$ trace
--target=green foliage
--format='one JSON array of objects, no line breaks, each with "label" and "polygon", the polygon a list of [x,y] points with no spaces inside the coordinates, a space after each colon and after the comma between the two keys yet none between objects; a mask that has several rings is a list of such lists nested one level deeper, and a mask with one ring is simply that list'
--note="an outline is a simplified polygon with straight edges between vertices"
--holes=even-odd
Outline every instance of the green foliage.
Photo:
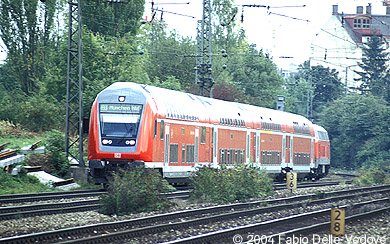
[{"label": "green foliage", "polygon": [[65,137],[64,133],[61,132],[56,130],[52,130],[46,134],[46,138],[45,143],[46,149],[49,153],[49,156],[46,163],[54,167],[55,171],[55,175],[56,174],[62,177],[70,175],[69,174],[70,166],[69,161],[66,157],[65,148]]},{"label": "green foliage", "polygon": [[382,162],[374,165],[362,167],[360,171],[360,176],[354,180],[355,183],[359,185],[381,184],[390,184],[390,161],[384,161]]},{"label": "green foliage", "polygon": [[13,194],[24,193],[41,192],[50,191],[50,188],[46,186],[42,185],[36,177],[27,175],[26,173],[22,171],[19,175],[15,176],[13,176],[7,173],[2,170],[0,170],[0,194]]},{"label": "green foliage", "polygon": [[[140,26],[140,21],[144,12],[145,0],[134,0],[127,3],[110,3],[102,1],[96,1],[92,4],[83,1],[83,28],[82,32],[83,58],[83,100],[85,117],[89,116],[91,106],[97,94],[106,87],[117,81],[127,81],[158,86],[198,94],[199,88],[195,81],[196,43],[191,37],[182,37],[174,31],[168,32],[166,23],[156,20]],[[65,115],[67,68],[68,34],[61,26],[54,23],[56,19],[61,20],[67,12],[64,8],[65,0],[55,0],[42,2],[38,0],[0,0],[0,35],[8,50],[6,62],[0,65],[0,118],[21,125],[30,130],[39,132],[62,128]],[[213,56],[213,67],[216,98],[270,107],[274,107],[275,96],[281,93],[282,79],[274,63],[254,47],[245,41],[245,33],[238,25],[237,18],[233,21],[232,16],[238,13],[231,0],[224,0],[213,5],[215,17],[212,54],[219,53],[223,48],[228,52],[228,57]],[[227,91],[230,85],[232,92]]]},{"label": "green foliage", "polygon": [[174,90],[181,91],[181,85],[179,81],[173,76],[169,76],[166,81],[162,82],[159,81],[158,77],[155,77],[155,81],[154,79],[153,84],[155,86],[164,88]]},{"label": "green foliage", "polygon": [[[310,66],[309,62],[306,62],[298,68],[298,73],[294,75],[287,81],[286,86],[288,93],[287,98],[290,102],[287,104],[293,104],[287,106],[290,111],[296,113],[318,120],[319,115],[328,104],[341,96],[344,91],[343,85],[338,77],[338,73],[334,69],[326,68],[320,65],[316,66]],[[313,107],[310,110],[310,100]]]},{"label": "green foliage", "polygon": [[46,58],[46,54],[53,45],[54,41],[50,38],[55,34],[54,18],[62,8],[63,0],[58,0],[46,1],[44,5],[38,0],[2,0],[0,3],[0,36],[8,50],[7,63],[7,74],[5,75],[8,79],[1,81],[10,84],[14,84],[17,89],[21,89],[26,95],[30,95],[39,90],[39,82],[42,78],[45,72]]},{"label": "green foliage", "polygon": [[390,160],[390,145],[389,141],[390,133],[389,127],[390,121],[390,107],[383,103],[383,99],[380,99],[373,96],[366,96],[355,94],[350,94],[344,98],[336,100],[323,111],[321,118],[321,123],[328,131],[331,142],[331,148],[332,162],[333,166],[344,168],[358,168],[364,164],[369,165],[385,161]]},{"label": "green foliage", "polygon": [[149,79],[144,66],[147,56],[138,54],[140,51],[136,43],[136,39],[134,36],[126,35],[120,38],[106,37],[93,33],[90,31],[85,31],[83,39],[83,66],[84,82],[85,86],[84,91],[84,113],[85,117],[89,116],[90,109],[97,94],[105,88],[115,82],[120,81],[129,81],[139,83],[149,83]]},{"label": "green foliage", "polygon": [[249,167],[245,167],[216,169],[209,166],[205,166],[200,168],[196,171],[195,175],[191,177],[191,181],[194,188],[191,194],[192,199],[200,200],[206,202],[232,202],[238,200],[243,200],[251,198],[256,198],[266,196],[271,194],[273,190],[273,181],[266,173],[266,172],[257,168]]},{"label": "green foliage", "polygon": [[146,212],[156,210],[166,210],[174,204],[164,196],[160,194],[170,189],[169,185],[166,180],[163,179],[159,172],[153,169],[147,169],[143,166],[136,166],[138,167],[131,168],[115,173],[111,182],[108,188],[108,193],[103,195],[101,199],[102,206],[100,210],[103,214],[114,215],[112,214],[121,215],[131,213]]},{"label": "green foliage", "polygon": [[153,85],[160,86],[158,82],[162,82],[169,81],[169,79],[174,78],[179,81],[181,89],[187,92],[197,94],[199,89],[195,84],[195,73],[193,69],[195,66],[195,57],[190,57],[195,54],[196,47],[194,42],[191,38],[179,36],[175,31],[169,32],[167,30],[167,25],[161,21],[156,20],[151,23],[149,23],[142,27],[141,35],[143,36],[141,43],[142,48],[145,50],[145,54],[148,58],[145,64],[145,69]]},{"label": "green foliage", "polygon": [[100,34],[108,36],[123,37],[125,34],[130,33],[135,36],[139,27],[141,24],[140,20],[144,12],[145,0],[131,0],[131,1],[116,3],[110,3],[107,1],[96,1],[92,2],[84,1],[82,2],[83,16],[83,24],[91,31],[96,34]]},{"label": "green foliage", "polygon": [[26,97],[15,94],[12,96],[10,95],[0,98],[0,102],[3,106],[0,106],[0,117],[4,120],[12,121],[13,123],[23,125],[23,127],[31,131],[38,132],[44,130],[48,130],[60,127],[63,123],[65,121],[64,116],[59,115],[64,114],[64,110],[58,104],[56,100],[50,96],[37,95]]}]

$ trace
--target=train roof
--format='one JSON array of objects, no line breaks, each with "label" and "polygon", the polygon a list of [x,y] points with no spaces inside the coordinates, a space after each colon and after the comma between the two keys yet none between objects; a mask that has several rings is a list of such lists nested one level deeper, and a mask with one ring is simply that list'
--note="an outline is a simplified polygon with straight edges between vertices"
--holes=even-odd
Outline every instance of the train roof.
[{"label": "train roof", "polygon": [[158,112],[169,118],[194,121],[209,121],[207,122],[220,121],[222,118],[227,119],[233,119],[242,120],[247,123],[254,122],[265,122],[291,125],[308,126],[312,125],[311,121],[300,115],[290,113],[262,107],[234,102],[230,102],[206,97],[199,96],[188,93],[147,85],[128,82],[117,82],[108,87],[109,90],[122,89],[134,89],[143,92],[149,99],[154,101]]},{"label": "train roof", "polygon": [[327,132],[324,127],[321,126],[316,124],[313,124],[313,127],[315,131],[320,131]]}]

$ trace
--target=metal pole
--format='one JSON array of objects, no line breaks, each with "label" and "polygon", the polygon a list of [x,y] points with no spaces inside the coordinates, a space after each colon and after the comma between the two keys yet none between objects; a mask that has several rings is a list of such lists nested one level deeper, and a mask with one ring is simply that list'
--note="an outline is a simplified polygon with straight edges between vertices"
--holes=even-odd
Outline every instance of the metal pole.
[{"label": "metal pole", "polygon": [[[81,0],[77,0],[77,2],[69,1],[69,14],[68,45],[67,83],[67,93],[66,116],[66,127],[65,144],[66,156],[78,161],[79,165],[81,168],[85,167],[83,156],[83,91],[82,68],[82,61],[81,16]],[[74,23],[76,23],[76,29],[74,29]]]}]

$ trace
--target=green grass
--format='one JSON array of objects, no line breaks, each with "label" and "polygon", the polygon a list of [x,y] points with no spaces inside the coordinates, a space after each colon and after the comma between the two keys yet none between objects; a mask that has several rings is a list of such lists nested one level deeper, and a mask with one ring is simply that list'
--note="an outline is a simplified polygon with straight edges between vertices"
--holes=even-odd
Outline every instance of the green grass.
[{"label": "green grass", "polygon": [[[29,146],[39,141],[43,141],[43,137],[38,137],[40,136],[28,138],[19,138],[11,136],[2,136],[0,139],[0,145],[10,142],[9,143],[5,148],[14,149],[21,149],[22,147]],[[42,144],[38,145],[41,146],[41,145]]]},{"label": "green grass", "polygon": [[14,149],[18,149],[27,146],[31,145],[39,141],[43,141],[44,137],[44,136],[39,134],[30,132],[23,129],[19,126],[13,125],[12,123],[5,121],[0,121],[0,145],[4,144],[5,143],[11,143],[6,146],[6,148]]},{"label": "green grass", "polygon": [[13,176],[3,171],[0,171],[0,194],[9,194],[30,193],[56,191],[56,189],[51,188],[40,183],[38,179],[35,177],[27,175],[26,172],[22,171],[19,175],[15,176]]}]

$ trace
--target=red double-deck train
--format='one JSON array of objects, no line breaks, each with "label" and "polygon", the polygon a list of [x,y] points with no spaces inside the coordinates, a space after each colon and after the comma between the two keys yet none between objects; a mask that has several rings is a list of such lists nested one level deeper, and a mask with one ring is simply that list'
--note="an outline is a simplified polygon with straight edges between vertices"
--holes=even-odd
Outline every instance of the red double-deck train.
[{"label": "red double-deck train", "polygon": [[147,167],[159,170],[168,181],[177,182],[187,179],[199,166],[206,165],[231,167],[242,164],[250,164],[263,168],[270,173],[282,177],[289,171],[297,172],[299,176],[317,178],[327,174],[330,164],[330,145],[326,130],[320,126],[312,124],[309,120],[299,115],[250,105],[224,101],[156,87],[128,82],[117,82],[100,92],[93,104],[90,118],[88,156],[90,172],[96,183],[108,183],[107,176],[118,168],[142,163]]}]

